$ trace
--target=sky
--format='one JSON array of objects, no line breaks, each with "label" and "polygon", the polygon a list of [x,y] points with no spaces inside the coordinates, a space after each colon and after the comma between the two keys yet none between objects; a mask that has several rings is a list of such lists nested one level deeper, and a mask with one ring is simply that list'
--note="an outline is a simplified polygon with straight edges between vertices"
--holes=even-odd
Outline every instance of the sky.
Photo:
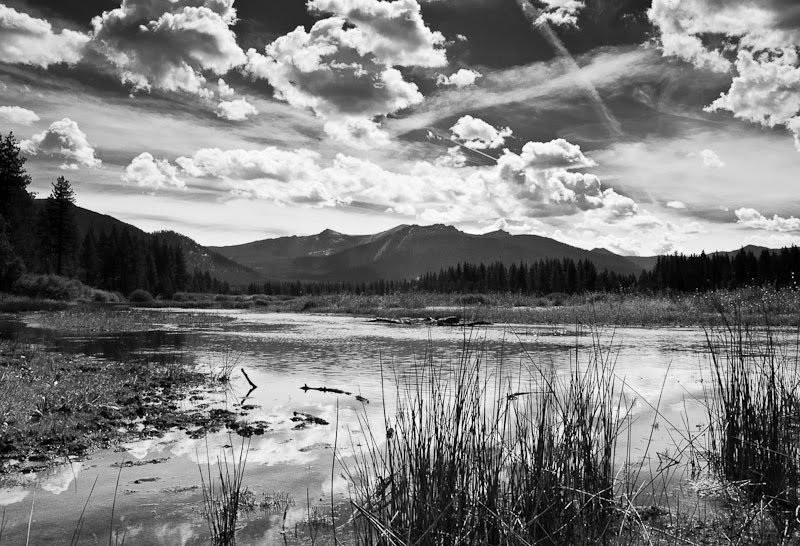
[{"label": "sky", "polygon": [[400,224],[450,224],[473,234],[494,231],[541,235],[583,248],[604,248],[627,256],[731,250],[750,243],[775,248],[800,242],[800,3],[793,0],[111,0],[0,0],[0,132],[17,137],[33,179],[30,189],[45,198],[57,176],[71,181],[79,205],[150,230],[175,230],[205,245],[222,246],[287,235],[309,235],[328,229],[351,234],[377,233]]}]

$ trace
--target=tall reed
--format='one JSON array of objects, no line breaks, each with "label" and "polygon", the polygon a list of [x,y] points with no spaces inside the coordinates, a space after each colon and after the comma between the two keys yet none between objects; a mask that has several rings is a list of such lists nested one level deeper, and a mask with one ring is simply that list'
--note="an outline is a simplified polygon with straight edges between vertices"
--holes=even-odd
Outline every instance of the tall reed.
[{"label": "tall reed", "polygon": [[397,390],[397,412],[393,419],[386,419],[386,441],[367,425],[367,445],[361,453],[351,475],[355,487],[351,500],[354,508],[357,541],[362,544],[414,544],[418,545],[481,544],[511,545],[546,544],[601,544],[620,530],[616,525],[614,460],[616,441],[627,410],[613,374],[613,358],[596,347],[585,363],[576,356],[566,375],[551,367],[532,366],[525,384],[507,384],[501,364],[487,363],[482,352],[466,346],[459,361],[451,370],[427,356],[411,388]]},{"label": "tall reed", "polygon": [[737,314],[727,319],[725,327],[714,332],[706,332],[716,390],[708,406],[710,417],[710,453],[712,461],[722,477],[741,486],[749,501],[763,505],[781,532],[797,526],[797,512],[800,508],[800,389],[800,374],[797,339],[788,343],[776,343],[776,335],[790,335],[786,331],[778,332],[771,328],[750,328]]},{"label": "tall reed", "polygon": [[239,512],[243,504],[243,483],[249,445],[242,441],[238,455],[232,450],[230,461],[223,450],[222,459],[217,458],[217,470],[216,481],[212,475],[211,463],[207,453],[206,472],[204,476],[202,465],[198,464],[200,471],[204,505],[204,514],[210,533],[212,546],[235,546],[236,542],[235,535]]}]

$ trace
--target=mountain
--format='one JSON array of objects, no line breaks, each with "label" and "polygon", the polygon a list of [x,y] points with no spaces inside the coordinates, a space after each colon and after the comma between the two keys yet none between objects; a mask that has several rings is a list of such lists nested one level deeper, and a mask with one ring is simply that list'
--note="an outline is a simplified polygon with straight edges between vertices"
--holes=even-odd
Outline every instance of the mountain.
[{"label": "mountain", "polygon": [[[260,274],[225,257],[199,244],[190,238],[174,232],[158,232],[154,234],[149,234],[139,228],[108,215],[104,215],[75,205],[75,216],[78,233],[78,242],[82,241],[91,228],[96,235],[110,231],[115,228],[119,231],[126,229],[133,235],[141,237],[149,237],[155,235],[165,240],[172,246],[179,245],[183,249],[187,264],[187,268],[190,273],[196,268],[204,272],[208,271],[211,276],[232,285],[246,285],[253,282],[263,282]],[[47,199],[35,199],[34,204],[34,214],[38,215],[45,205]]]},{"label": "mountain", "polygon": [[548,238],[532,235],[511,235],[501,230],[481,235],[466,234],[451,226],[438,224],[430,226],[404,225],[373,235],[347,235],[328,230],[312,236],[294,236],[263,240],[241,245],[210,248],[215,251],[259,273],[265,278],[276,280],[315,280],[363,282],[380,279],[393,280],[411,278],[463,262],[478,263],[501,261],[505,263],[532,262],[548,258],[582,260],[591,260],[600,271],[607,269],[622,274],[639,274],[643,268],[631,260],[602,249],[587,251]]},{"label": "mountain", "polygon": [[[737,249],[728,251],[719,251],[708,253],[710,255],[723,255],[732,259],[742,250],[752,253],[757,257],[765,250],[774,252],[776,250],[765,247],[749,245]],[[658,257],[659,256],[627,256],[626,258],[644,270],[651,270],[655,267]]]}]

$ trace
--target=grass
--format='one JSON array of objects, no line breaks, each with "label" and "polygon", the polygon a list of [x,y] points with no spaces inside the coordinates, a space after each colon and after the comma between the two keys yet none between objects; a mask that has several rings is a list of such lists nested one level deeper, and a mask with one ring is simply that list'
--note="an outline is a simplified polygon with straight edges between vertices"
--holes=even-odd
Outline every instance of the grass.
[{"label": "grass", "polygon": [[614,466],[616,441],[628,410],[613,375],[613,360],[609,352],[594,351],[587,362],[574,361],[568,376],[559,375],[556,370],[534,366],[527,385],[505,385],[479,351],[466,350],[452,375],[443,372],[429,357],[410,391],[398,391],[398,413],[385,421],[386,441],[367,425],[368,448],[359,457],[351,475],[356,488],[352,499],[358,544],[511,544],[596,544],[618,531],[619,513],[616,507],[617,481]]},{"label": "grass", "polygon": [[233,450],[230,462],[223,450],[222,459],[217,458],[217,465],[216,477],[212,476],[211,463],[207,452],[206,472],[204,476],[202,466],[198,463],[202,486],[204,510],[204,514],[209,530],[212,546],[236,546],[236,526],[240,511],[247,506],[247,490],[244,486],[244,476],[250,442],[242,442],[237,456]]},{"label": "grass", "polygon": [[707,338],[716,390],[709,406],[712,445],[710,451],[715,468],[724,479],[736,485],[750,503],[761,506],[774,523],[774,531],[785,538],[791,536],[799,525],[800,497],[800,389],[800,374],[797,331],[788,343],[777,343],[775,337],[791,335],[768,328],[752,329],[737,315],[723,328],[707,334]]}]

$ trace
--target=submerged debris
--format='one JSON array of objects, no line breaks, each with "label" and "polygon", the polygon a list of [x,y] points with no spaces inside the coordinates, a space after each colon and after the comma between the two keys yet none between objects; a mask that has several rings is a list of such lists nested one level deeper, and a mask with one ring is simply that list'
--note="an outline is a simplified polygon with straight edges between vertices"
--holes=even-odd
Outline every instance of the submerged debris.
[{"label": "submerged debris", "polygon": [[432,317],[420,318],[400,317],[402,318],[374,317],[367,322],[417,326],[421,325],[438,326],[470,327],[485,326],[491,325],[491,322],[483,321],[465,321],[462,317],[454,316],[450,316],[437,318]]},{"label": "submerged debris", "polygon": [[304,427],[308,424],[328,425],[329,422],[321,418],[312,415],[307,413],[299,412],[293,412],[293,416],[290,420],[299,424],[293,428],[298,429],[306,428]]},{"label": "submerged debris", "polygon": [[352,393],[337,388],[319,387],[309,387],[306,383],[300,389],[306,391],[312,390],[322,392],[328,392],[338,394],[351,395]]}]

